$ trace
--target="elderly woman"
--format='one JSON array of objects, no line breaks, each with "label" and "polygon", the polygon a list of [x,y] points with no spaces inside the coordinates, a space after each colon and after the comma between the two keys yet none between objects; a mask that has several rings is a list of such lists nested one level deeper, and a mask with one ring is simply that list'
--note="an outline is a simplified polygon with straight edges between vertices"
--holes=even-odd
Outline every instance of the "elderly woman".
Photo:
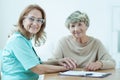
[{"label": "elderly woman", "polygon": [[93,37],[86,35],[86,32],[89,26],[89,19],[87,15],[88,14],[83,13],[79,11],[76,11],[74,12],[67,18],[66,23],[65,21],[66,26],[71,33],[73,35],[69,35],[64,37],[58,41],[58,43],[55,48],[53,52],[54,54],[54,56],[56,60],[61,58],[65,58],[67,57],[71,58],[75,60],[77,64],[77,67],[81,67],[87,69],[85,70],[95,71],[93,70],[104,69],[115,68],[115,62],[106,50],[104,46],[101,42],[101,41]]}]

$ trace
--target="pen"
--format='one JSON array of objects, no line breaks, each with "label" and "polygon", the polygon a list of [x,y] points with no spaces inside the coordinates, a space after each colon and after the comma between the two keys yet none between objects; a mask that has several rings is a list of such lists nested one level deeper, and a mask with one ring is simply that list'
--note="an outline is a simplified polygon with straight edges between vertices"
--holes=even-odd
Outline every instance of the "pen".
[{"label": "pen", "polygon": [[92,74],[92,73],[86,73],[85,76],[93,75]]}]

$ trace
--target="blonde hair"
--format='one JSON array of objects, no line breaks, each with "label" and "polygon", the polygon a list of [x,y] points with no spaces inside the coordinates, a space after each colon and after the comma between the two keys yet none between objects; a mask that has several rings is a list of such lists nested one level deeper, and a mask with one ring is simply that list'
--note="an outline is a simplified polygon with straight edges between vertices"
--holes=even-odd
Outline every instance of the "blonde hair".
[{"label": "blonde hair", "polygon": [[79,11],[76,11],[74,12],[66,19],[65,24],[68,29],[69,29],[69,25],[70,23],[83,22],[85,23],[88,28],[89,26],[89,19],[86,13],[83,13]]},{"label": "blonde hair", "polygon": [[39,10],[42,14],[42,18],[45,19],[45,21],[41,26],[41,27],[40,31],[36,34],[34,35],[34,39],[35,43],[34,41],[35,45],[35,46],[39,46],[43,43],[45,43],[46,39],[46,34],[44,30],[46,25],[46,17],[44,10],[38,5],[37,4],[33,4],[31,5],[30,5],[24,9],[20,16],[17,24],[18,29],[19,33],[20,31],[25,37],[30,38],[28,37],[29,33],[24,29],[23,24],[24,16],[26,16],[31,10],[35,9]]}]

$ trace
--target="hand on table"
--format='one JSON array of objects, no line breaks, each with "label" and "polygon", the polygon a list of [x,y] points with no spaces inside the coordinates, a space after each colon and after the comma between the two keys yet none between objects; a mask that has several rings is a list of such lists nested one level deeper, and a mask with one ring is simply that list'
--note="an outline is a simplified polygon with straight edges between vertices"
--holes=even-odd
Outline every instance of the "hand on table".
[{"label": "hand on table", "polygon": [[89,71],[93,71],[98,70],[101,68],[102,68],[103,65],[101,61],[97,61],[95,62],[89,63],[85,66],[85,70]]},{"label": "hand on table", "polygon": [[59,65],[64,66],[69,69],[75,69],[77,66],[76,61],[71,58],[61,58],[63,59],[59,59],[58,62]]}]

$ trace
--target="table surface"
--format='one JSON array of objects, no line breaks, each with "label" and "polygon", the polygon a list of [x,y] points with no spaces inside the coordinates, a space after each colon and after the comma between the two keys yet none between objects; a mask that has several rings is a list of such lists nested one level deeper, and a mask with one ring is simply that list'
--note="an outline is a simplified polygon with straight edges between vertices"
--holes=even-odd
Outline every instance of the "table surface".
[{"label": "table surface", "polygon": [[[45,74],[44,76],[44,80],[120,80],[120,69],[109,69],[105,70],[99,70],[95,72],[109,72],[113,74],[103,78],[97,78],[83,77],[69,76],[63,76],[58,74],[60,73],[55,73]],[[75,69],[78,70],[84,70],[82,69]]]}]

